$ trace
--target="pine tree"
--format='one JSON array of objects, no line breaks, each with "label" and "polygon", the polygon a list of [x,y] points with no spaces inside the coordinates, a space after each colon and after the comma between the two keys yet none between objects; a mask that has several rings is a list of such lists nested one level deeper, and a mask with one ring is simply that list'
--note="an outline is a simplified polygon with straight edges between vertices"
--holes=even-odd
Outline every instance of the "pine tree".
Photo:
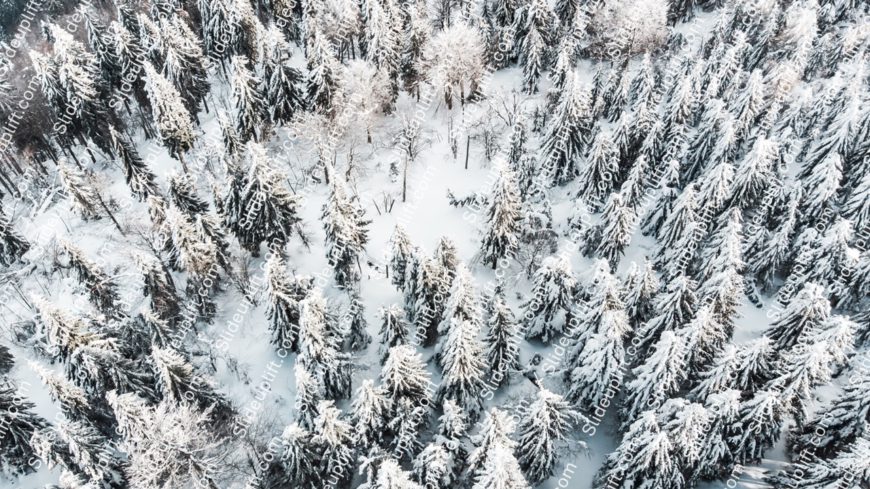
[{"label": "pine tree", "polygon": [[31,437],[37,431],[42,429],[48,425],[47,421],[33,412],[36,405],[24,397],[8,379],[4,379],[4,383],[0,387],[0,421],[5,428],[0,439],[0,460],[5,470],[11,473],[26,473],[32,470],[29,464],[34,454],[34,450],[31,444]]},{"label": "pine tree", "polygon": [[232,89],[233,99],[236,109],[236,127],[241,141],[245,143],[251,140],[259,141],[262,136],[261,131],[263,120],[266,116],[266,109],[263,105],[265,99],[258,87],[263,83],[247,66],[248,60],[241,56],[233,56],[232,61]]},{"label": "pine tree", "polygon": [[381,321],[380,335],[381,337],[381,345],[379,349],[382,364],[386,361],[390,350],[395,346],[409,344],[409,337],[410,333],[401,308],[397,305],[390,305],[389,307],[380,309],[379,314]]},{"label": "pine tree", "polygon": [[698,458],[697,467],[694,471],[693,478],[710,479],[714,478],[723,479],[733,472],[734,458],[730,441],[735,434],[734,425],[738,418],[740,403],[740,391],[729,389],[709,396],[704,404],[709,415],[707,435],[700,447]]},{"label": "pine tree", "polygon": [[272,123],[276,125],[290,123],[294,117],[304,106],[304,100],[299,86],[302,81],[302,73],[290,64],[290,47],[285,40],[283,35],[277,26],[272,26],[267,29],[262,38],[264,54],[261,63],[262,63],[265,101],[265,108]]},{"label": "pine tree", "polygon": [[743,207],[750,206],[761,198],[769,184],[774,180],[777,161],[780,157],[780,149],[777,143],[762,136],[757,138],[752,148],[741,161],[738,165],[733,185],[732,198],[735,203]]},{"label": "pine tree", "polygon": [[840,189],[840,183],[843,175],[842,170],[842,159],[838,153],[832,152],[812,168],[808,175],[802,179],[804,200],[801,206],[802,214],[807,222],[818,221],[822,216],[833,212],[837,202],[837,195]]},{"label": "pine tree", "polygon": [[499,176],[492,190],[487,211],[486,230],[481,243],[481,250],[483,263],[491,266],[494,271],[501,260],[514,256],[519,246],[518,239],[520,223],[522,218],[520,197],[513,172],[505,167],[498,167]]},{"label": "pine tree", "polygon": [[66,194],[69,198],[71,207],[85,220],[95,220],[101,218],[97,207],[100,205],[101,199],[97,191],[89,180],[87,175],[82,171],[64,162],[62,162],[58,167],[58,173],[64,188]]},{"label": "pine tree", "polygon": [[594,136],[586,161],[580,170],[579,178],[580,182],[580,192],[578,196],[597,206],[612,190],[619,173],[620,157],[611,132],[606,129],[599,129]]},{"label": "pine tree", "polygon": [[674,445],[667,432],[657,419],[654,410],[646,410],[631,425],[616,450],[609,455],[593,480],[593,487],[600,489],[607,487],[626,489],[634,487],[668,487],[679,488],[684,486],[684,479],[674,453]]},{"label": "pine tree", "polygon": [[578,161],[586,150],[591,131],[591,103],[587,89],[572,74],[567,79],[554,115],[547,129],[541,146],[542,152],[541,158],[544,174],[552,185],[563,185],[574,179],[579,174]]},{"label": "pine tree", "polygon": [[315,419],[319,403],[325,398],[324,388],[322,382],[309,371],[307,367],[300,362],[297,362],[294,367],[294,375],[296,390],[296,415],[295,419],[298,424],[308,430],[313,429]]},{"label": "pine tree", "polygon": [[292,279],[287,275],[285,263],[280,254],[272,254],[266,264],[266,276],[268,304],[266,313],[270,323],[270,329],[272,333],[272,343],[278,347],[290,351],[298,351],[298,345],[300,313],[300,302],[306,298],[311,286],[306,278]]},{"label": "pine tree", "polygon": [[704,303],[695,313],[694,317],[686,325],[675,332],[681,339],[685,347],[686,356],[684,362],[687,371],[691,374],[702,371],[712,362],[715,355],[728,339],[728,328],[722,326],[722,318],[714,312],[714,308],[710,304]]},{"label": "pine tree", "polygon": [[619,385],[622,381],[622,370],[625,361],[624,340],[625,331],[629,330],[628,319],[624,311],[610,310],[602,314],[600,322],[597,326],[598,332],[591,334],[582,346],[580,351],[573,355],[575,363],[570,364],[566,373],[569,387],[566,397],[573,402],[590,409],[600,406],[607,396],[614,397],[610,392],[615,382]]},{"label": "pine tree", "polygon": [[228,191],[223,200],[223,211],[224,223],[238,238],[242,246],[257,257],[260,247],[264,242],[271,247],[283,247],[289,240],[295,226],[301,221],[298,215],[299,197],[288,190],[285,184],[286,176],[267,155],[264,148],[256,143],[248,143],[248,169],[246,173],[233,176]]},{"label": "pine tree", "polygon": [[391,280],[392,284],[400,290],[404,290],[408,273],[408,270],[414,249],[406,232],[402,226],[398,225],[395,228],[390,240],[391,249],[389,266],[393,273]]},{"label": "pine tree", "polygon": [[350,355],[341,351],[340,347],[342,339],[337,332],[332,329],[334,319],[327,313],[325,300],[320,289],[314,288],[307,297],[300,304],[299,335],[299,355],[297,362],[302,364],[313,373],[323,385],[324,394],[331,399],[340,399],[349,398],[351,386],[351,374]]},{"label": "pine tree", "polygon": [[451,323],[440,358],[443,371],[443,377],[437,393],[437,400],[452,399],[475,419],[482,408],[482,398],[480,394],[484,387],[484,373],[486,369],[484,346],[478,338],[479,330],[479,325],[471,320],[453,317]]},{"label": "pine tree", "polygon": [[795,297],[789,303],[786,308],[771,325],[767,336],[773,340],[777,349],[781,351],[790,349],[798,343],[801,339],[806,337],[820,327],[825,320],[830,316],[830,304],[821,286],[813,283],[807,283]]},{"label": "pine tree", "polygon": [[334,270],[336,283],[341,287],[347,287],[359,280],[358,261],[368,240],[368,232],[366,228],[370,221],[365,218],[363,209],[356,199],[348,196],[344,184],[334,176],[331,181],[331,187],[328,199],[323,208],[322,216],[326,238],[326,256]]},{"label": "pine tree", "polygon": [[624,421],[623,425],[628,426],[640,417],[642,412],[652,406],[660,405],[671,395],[678,391],[686,376],[684,360],[686,352],[685,345],[681,337],[670,331],[666,331],[661,336],[644,362],[632,370],[634,379],[626,385],[627,394],[622,411]]},{"label": "pine tree", "polygon": [[301,486],[308,483],[313,484],[319,483],[319,475],[317,471],[317,448],[312,438],[312,434],[297,423],[292,423],[284,428],[279,440],[280,448],[273,464],[273,477],[262,482],[264,487],[273,487],[268,483],[281,484],[288,484],[294,486]]},{"label": "pine tree", "polygon": [[[823,458],[828,458],[846,449],[850,443],[865,436],[870,418],[870,397],[867,393],[870,386],[870,376],[862,371],[856,371],[849,378],[841,393],[810,418],[808,422],[798,429],[791,443],[792,453],[804,453],[809,452]],[[866,359],[866,353],[855,357],[856,364]]]},{"label": "pine tree", "polygon": [[622,296],[629,318],[636,322],[642,322],[647,320],[652,316],[654,299],[660,287],[660,282],[649,260],[645,258],[643,268],[638,267],[636,263],[632,262],[622,288]]},{"label": "pine tree", "polygon": [[162,320],[174,322],[181,309],[180,302],[174,282],[164,264],[158,259],[150,255],[134,251],[133,260],[143,279],[143,294],[150,297],[150,307]]},{"label": "pine tree", "polygon": [[446,489],[450,487],[453,482],[452,475],[454,471],[453,461],[449,453],[442,443],[433,442],[426,446],[413,462],[413,476],[416,481],[424,487],[435,489]]},{"label": "pine tree", "polygon": [[653,317],[641,325],[638,330],[638,337],[640,341],[638,345],[639,352],[644,351],[657,341],[664,331],[674,331],[691,319],[697,300],[695,291],[697,287],[695,282],[684,275],[679,275],[672,279],[657,297],[653,307],[654,313]]},{"label": "pine tree", "polygon": [[66,363],[75,349],[99,339],[98,335],[89,331],[85,322],[80,318],[71,316],[40,295],[32,298],[37,314],[38,332],[45,337],[52,356]]},{"label": "pine tree", "polygon": [[585,422],[586,418],[573,409],[561,396],[540,387],[535,401],[525,409],[517,428],[519,439],[516,450],[519,463],[529,481],[537,484],[553,475],[553,470],[558,461],[558,457],[556,453],[556,444],[566,440],[569,431],[574,424]]},{"label": "pine tree", "polygon": [[109,441],[93,426],[87,421],[78,421],[60,422],[57,426],[57,433],[69,452],[71,460],[77,467],[77,471],[86,476],[89,481],[98,486],[109,487],[123,486],[126,482],[124,474],[125,463],[114,451],[109,448]]},{"label": "pine tree", "polygon": [[351,422],[356,430],[355,436],[357,446],[364,448],[369,447],[382,443],[384,432],[392,407],[390,400],[383,388],[374,386],[374,380],[366,379],[356,391],[351,407]]},{"label": "pine tree", "polygon": [[150,195],[154,195],[158,193],[158,188],[155,182],[155,176],[141,158],[133,143],[127,137],[123,136],[112,126],[110,130],[111,143],[113,152],[120,159],[124,169],[126,182],[135,196],[140,200],[144,200]]},{"label": "pine tree", "polygon": [[613,192],[610,196],[603,210],[600,227],[596,229],[594,238],[589,243],[597,243],[595,253],[608,261],[611,267],[616,268],[625,249],[629,245],[634,228],[636,217],[631,207],[625,202],[624,197],[620,192]]},{"label": "pine tree", "polygon": [[221,441],[215,439],[208,427],[209,423],[208,414],[185,404],[173,405],[164,402],[152,407],[133,394],[120,394],[108,391],[106,397],[117,418],[119,430],[124,440],[121,446],[129,456],[129,466],[126,472],[132,486],[155,487],[165,483],[172,487],[185,487],[197,483],[209,489],[217,489],[216,480],[221,476],[214,462],[221,452]]},{"label": "pine tree", "polygon": [[477,481],[482,475],[485,468],[491,463],[490,458],[497,448],[502,448],[512,453],[517,443],[510,438],[516,428],[514,419],[508,413],[492,406],[483,419],[478,435],[471,438],[475,447],[469,455],[467,473]]},{"label": "pine tree", "polygon": [[735,459],[737,463],[757,462],[762,458],[764,451],[770,448],[779,439],[785,416],[785,407],[777,390],[760,390],[741,403],[738,424],[742,429],[733,441]]},{"label": "pine tree", "polygon": [[345,487],[352,477],[352,471],[350,465],[354,457],[352,446],[353,442],[353,429],[349,423],[341,418],[341,411],[333,406],[333,401],[321,401],[317,409],[318,414],[314,421],[313,437],[312,441],[319,447],[319,470],[321,480],[326,480],[335,487]]},{"label": "pine tree", "polygon": [[474,327],[479,328],[482,323],[478,302],[478,298],[472,276],[464,264],[459,264],[455,270],[454,277],[442,315],[442,319],[438,326],[437,331],[440,337],[436,346],[436,356],[443,368],[443,350],[446,338],[451,332],[454,325],[458,324],[457,321],[470,321]]},{"label": "pine tree", "polygon": [[180,173],[175,173],[170,176],[170,186],[169,191],[173,204],[192,219],[199,215],[207,212],[209,208],[208,203],[197,195],[193,180],[189,175]]},{"label": "pine tree", "polygon": [[217,250],[213,242],[202,240],[190,220],[180,211],[174,207],[170,207],[166,213],[167,224],[170,230],[173,244],[178,253],[180,262],[188,275],[186,286],[186,294],[193,302],[199,315],[207,321],[212,319],[216,311],[216,307],[212,297],[213,292],[216,288],[215,278],[218,274]]},{"label": "pine tree", "polygon": [[75,271],[78,281],[82,283],[88,292],[90,301],[102,312],[112,317],[119,318],[125,315],[116,305],[119,300],[117,285],[109,275],[99,268],[97,264],[88,259],[80,249],[65,239],[60,239],[59,243],[68,258],[70,267]]},{"label": "pine tree", "polygon": [[807,460],[802,458],[789,465],[787,469],[765,479],[777,487],[792,487],[804,489],[811,489],[829,487],[860,487],[870,476],[870,467],[867,455],[870,450],[870,443],[864,438],[858,438],[834,458],[826,459],[811,453]]},{"label": "pine tree", "polygon": [[309,71],[306,83],[306,99],[310,108],[317,112],[330,114],[334,109],[333,104],[336,93],[339,89],[339,72],[340,66],[324,33],[314,28],[311,34],[311,39],[306,51],[307,66]]},{"label": "pine tree", "polygon": [[532,298],[523,305],[524,314],[523,318],[526,338],[540,338],[546,342],[562,332],[564,328],[562,312],[567,312],[576,282],[568,262],[563,259],[551,257],[545,259],[533,278]]},{"label": "pine tree", "polygon": [[814,339],[812,344],[807,345],[801,344],[791,350],[784,353],[777,369],[777,376],[768,383],[768,390],[778,390],[784,410],[789,414],[794,416],[799,426],[807,419],[807,406],[811,399],[812,389],[829,381],[832,374],[832,359],[829,345],[825,342]]},{"label": "pine tree", "polygon": [[184,166],[183,154],[192,148],[195,138],[191,115],[184,103],[182,97],[163,75],[157,72],[147,60],[143,65],[145,71],[146,89],[159,135],[173,157],[180,160]]},{"label": "pine tree", "polygon": [[492,296],[489,311],[489,317],[487,321],[487,331],[484,341],[486,345],[486,363],[492,371],[491,380],[497,385],[502,385],[509,377],[511,373],[520,369],[519,346],[520,337],[516,320],[513,313],[507,304],[502,290],[498,289]]},{"label": "pine tree", "polygon": [[370,484],[366,484],[361,488],[366,489],[421,489],[424,487],[412,481],[410,475],[402,469],[398,462],[390,458],[385,458],[378,468],[376,479]]},{"label": "pine tree", "polygon": [[394,403],[403,398],[409,399],[418,405],[432,397],[429,388],[431,384],[430,375],[427,370],[420,354],[410,345],[399,345],[390,349],[387,359],[381,372],[381,378],[384,388],[389,394]]},{"label": "pine tree", "polygon": [[224,422],[229,420],[232,415],[232,409],[227,399],[217,392],[213,382],[204,376],[196,373],[194,368],[186,358],[171,348],[156,347],[152,349],[151,356],[156,374],[158,388],[164,401],[179,403],[191,403],[203,411],[209,410],[216,422]]},{"label": "pine tree", "polygon": [[344,316],[348,324],[341,329],[348,332],[348,336],[343,344],[351,351],[360,351],[365,350],[372,340],[372,338],[367,331],[368,327],[364,305],[361,298],[357,292],[353,292],[348,310]]},{"label": "pine tree", "polygon": [[7,267],[22,259],[22,257],[30,248],[30,243],[23,237],[14,230],[11,219],[7,216],[3,210],[2,205],[0,205],[0,266]]},{"label": "pine tree", "polygon": [[493,447],[492,452],[487,456],[487,461],[481,471],[481,475],[477,479],[472,489],[499,489],[503,488],[520,489],[530,489],[531,487],[524,476],[519,464],[510,449],[504,446],[498,445]]}]

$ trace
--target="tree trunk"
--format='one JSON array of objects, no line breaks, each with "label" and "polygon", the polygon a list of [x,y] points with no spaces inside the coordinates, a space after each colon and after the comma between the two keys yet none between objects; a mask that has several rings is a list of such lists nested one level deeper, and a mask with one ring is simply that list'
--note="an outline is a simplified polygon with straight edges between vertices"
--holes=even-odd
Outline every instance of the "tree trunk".
[{"label": "tree trunk", "polygon": [[404,164],[403,172],[402,195],[402,202],[404,203],[406,202],[407,182],[408,160],[406,157]]},{"label": "tree trunk", "polygon": [[124,232],[116,219],[105,203],[102,197],[99,192],[96,192],[97,197],[101,206],[110,218],[122,236],[127,236]]},{"label": "tree trunk", "polygon": [[465,164],[464,166],[467,171],[468,167],[469,158],[470,142],[470,135],[467,134],[466,139],[466,149],[465,160]]}]

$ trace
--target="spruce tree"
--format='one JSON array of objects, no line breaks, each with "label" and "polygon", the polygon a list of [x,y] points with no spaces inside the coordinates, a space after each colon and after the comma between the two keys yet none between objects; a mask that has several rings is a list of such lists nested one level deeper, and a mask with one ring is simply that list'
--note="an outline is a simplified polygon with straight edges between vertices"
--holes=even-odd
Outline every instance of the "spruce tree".
[{"label": "spruce tree", "polygon": [[269,320],[269,326],[272,333],[272,343],[278,347],[290,351],[298,351],[298,347],[300,312],[300,302],[306,298],[310,289],[310,284],[308,278],[300,278],[292,279],[287,275],[285,262],[280,254],[272,254],[267,262],[266,267],[266,291],[268,302],[266,313]]},{"label": "spruce tree", "polygon": [[482,399],[480,395],[484,387],[484,374],[486,370],[484,346],[478,338],[479,330],[479,325],[471,320],[453,317],[451,323],[440,358],[443,372],[443,377],[437,393],[438,400],[451,399],[473,418],[477,418],[482,407]]},{"label": "spruce tree", "polygon": [[263,120],[266,116],[266,107],[262,104],[266,101],[259,88],[262,82],[247,66],[248,60],[242,56],[233,56],[232,61],[232,91],[233,99],[236,109],[236,129],[242,142],[245,143],[251,140],[259,141],[262,136],[261,131]]},{"label": "spruce tree", "polygon": [[404,290],[411,260],[414,249],[406,232],[403,227],[397,224],[390,239],[390,243],[391,249],[389,266],[393,274],[390,282],[400,290]]},{"label": "spruce tree", "polygon": [[630,319],[639,323],[648,320],[653,312],[653,303],[660,286],[660,282],[649,260],[645,258],[643,268],[632,262],[622,288],[622,298]]},{"label": "spruce tree", "polygon": [[110,130],[112,149],[115,155],[120,159],[124,169],[125,177],[126,181],[132,192],[139,200],[144,200],[150,195],[154,195],[158,193],[158,188],[155,181],[155,176],[142,159],[132,142],[125,136],[122,135],[112,126]]},{"label": "spruce tree", "polygon": [[567,312],[576,282],[568,262],[560,258],[550,257],[545,259],[534,276],[531,297],[523,306],[524,314],[522,318],[524,323],[525,338],[540,338],[546,342],[553,338],[564,330],[564,312]]},{"label": "spruce tree", "polygon": [[223,215],[226,226],[235,234],[243,248],[258,257],[261,245],[265,242],[267,246],[280,248],[288,242],[296,225],[301,221],[298,214],[299,198],[288,190],[285,184],[287,177],[267,154],[262,146],[252,142],[248,146],[248,168],[246,173],[232,176],[228,191],[223,200]]},{"label": "spruce tree", "polygon": [[396,305],[390,305],[389,307],[380,309],[379,314],[381,321],[381,326],[380,330],[381,342],[379,349],[382,365],[386,360],[391,348],[398,345],[409,344],[409,340],[410,332],[406,323],[402,309]]},{"label": "spruce tree", "polygon": [[389,350],[388,356],[381,373],[382,384],[394,403],[403,398],[411,400],[414,404],[418,405],[431,398],[430,387],[431,383],[430,376],[420,355],[412,345],[398,345]]},{"label": "spruce tree", "polygon": [[351,421],[356,430],[355,437],[356,445],[363,448],[374,446],[383,443],[384,432],[393,406],[382,387],[375,387],[373,379],[366,379],[356,391],[351,404]]},{"label": "spruce tree", "polygon": [[483,470],[491,463],[490,458],[497,448],[502,448],[512,453],[517,444],[511,437],[517,427],[513,417],[504,411],[492,406],[486,414],[481,423],[480,429],[477,435],[471,437],[474,448],[469,455],[467,473],[474,480],[478,480],[483,474]]},{"label": "spruce tree", "polygon": [[30,248],[30,243],[23,237],[17,233],[13,227],[12,221],[5,213],[0,204],[0,266],[7,267],[22,259],[22,257]]},{"label": "spruce tree", "polygon": [[579,160],[586,150],[591,131],[591,104],[587,90],[576,78],[572,73],[567,79],[553,117],[546,130],[542,144],[541,166],[545,176],[552,185],[563,185],[575,179],[579,172]]},{"label": "spruce tree", "polygon": [[183,155],[192,148],[195,137],[191,114],[185,105],[181,96],[166,78],[155,70],[151,63],[146,61],[143,65],[145,71],[146,89],[159,135],[173,157],[177,159],[184,165]]},{"label": "spruce tree", "polygon": [[553,475],[554,469],[558,461],[557,444],[566,440],[569,432],[577,423],[583,423],[587,419],[572,408],[570,404],[559,395],[541,387],[534,402],[524,409],[517,429],[519,438],[516,449],[519,463],[528,480],[536,484],[540,483]]},{"label": "spruce tree", "polygon": [[337,331],[333,330],[335,319],[328,314],[325,301],[319,288],[314,288],[307,297],[300,304],[299,335],[299,354],[297,362],[302,364],[322,382],[324,394],[331,399],[344,399],[350,397],[351,381],[351,374],[350,355],[341,351],[340,347],[342,339]]},{"label": "spruce tree", "polygon": [[627,393],[622,411],[623,420],[623,426],[628,426],[640,417],[642,412],[652,406],[660,405],[671,395],[678,391],[686,377],[685,364],[684,360],[686,352],[684,342],[681,337],[670,331],[665,331],[654,345],[650,354],[639,366],[632,370],[634,379],[626,385]]},{"label": "spruce tree", "polygon": [[521,202],[513,172],[507,168],[498,168],[499,175],[490,195],[487,213],[486,230],[481,242],[481,250],[483,263],[490,266],[495,270],[502,259],[514,256],[518,249],[519,222],[522,218]]},{"label": "spruce tree", "polygon": [[24,397],[8,379],[5,379],[0,388],[0,421],[5,428],[0,439],[0,461],[8,472],[22,474],[32,471],[30,464],[34,454],[34,449],[31,443],[31,438],[35,432],[48,426],[47,421],[33,412],[35,404]]},{"label": "spruce tree", "polygon": [[821,286],[813,283],[807,283],[791,301],[771,325],[769,331],[766,336],[773,340],[776,348],[781,351],[789,349],[796,345],[801,339],[806,337],[820,327],[825,320],[830,316],[830,304]]},{"label": "spruce tree", "polygon": [[328,201],[324,204],[322,215],[326,237],[326,256],[333,269],[336,282],[340,287],[348,287],[360,279],[358,262],[360,254],[364,253],[365,246],[368,241],[368,232],[367,227],[370,221],[365,218],[363,209],[354,197],[348,196],[345,186],[337,177],[333,176]]},{"label": "spruce tree", "polygon": [[511,373],[520,369],[519,346],[520,337],[516,320],[513,313],[505,300],[503,291],[499,289],[493,294],[489,307],[489,317],[487,321],[487,331],[484,340],[486,347],[486,363],[491,370],[491,381],[497,385],[501,385],[508,380]]}]

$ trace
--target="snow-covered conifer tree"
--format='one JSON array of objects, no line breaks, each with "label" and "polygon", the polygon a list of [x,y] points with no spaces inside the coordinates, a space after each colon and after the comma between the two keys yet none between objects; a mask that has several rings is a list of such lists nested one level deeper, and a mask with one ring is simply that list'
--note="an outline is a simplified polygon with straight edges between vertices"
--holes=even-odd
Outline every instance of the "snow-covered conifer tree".
[{"label": "snow-covered conifer tree", "polygon": [[342,419],[341,411],[333,405],[333,400],[321,401],[317,409],[318,414],[314,421],[312,442],[318,447],[320,479],[327,481],[335,487],[345,487],[352,478],[353,472],[350,463],[354,457],[353,445],[354,435],[352,426],[346,421]]},{"label": "snow-covered conifer tree", "polygon": [[30,464],[34,454],[33,448],[30,441],[33,434],[48,425],[47,421],[33,412],[35,404],[22,395],[11,381],[5,380],[0,387],[0,421],[5,428],[2,433],[0,448],[0,460],[5,470],[11,473],[26,473],[32,470]]},{"label": "snow-covered conifer tree", "polygon": [[576,282],[569,264],[566,260],[554,257],[550,257],[544,260],[533,279],[532,296],[523,306],[524,314],[523,319],[526,338],[540,338],[544,341],[548,341],[564,330],[564,313],[568,309]]},{"label": "snow-covered conifer tree", "polygon": [[65,239],[60,239],[59,244],[69,259],[69,265],[75,272],[78,279],[84,286],[92,303],[101,311],[110,316],[121,317],[125,314],[119,310],[116,304],[119,300],[117,285],[112,278],[95,263],[85,256],[83,251]]},{"label": "snow-covered conifer tree", "polygon": [[30,248],[30,243],[15,231],[11,220],[5,213],[0,204],[0,266],[8,267],[22,258],[22,257]]},{"label": "snow-covered conifer tree", "polygon": [[789,349],[820,327],[830,316],[830,304],[821,286],[813,283],[807,283],[788,304],[783,312],[777,315],[777,319],[772,323],[767,336],[773,340],[777,349],[783,351]]},{"label": "snow-covered conifer tree", "polygon": [[466,472],[476,480],[482,475],[482,471],[489,463],[490,457],[497,447],[501,447],[511,452],[518,445],[510,438],[517,427],[512,416],[506,412],[495,407],[491,407],[483,419],[478,435],[472,437],[473,449],[468,458],[468,467]]},{"label": "snow-covered conifer tree", "polygon": [[480,394],[484,387],[484,374],[486,370],[484,346],[478,338],[479,326],[475,321],[458,317],[453,317],[440,356],[443,373],[443,377],[437,393],[438,400],[452,399],[464,410],[470,414],[472,418],[476,418],[482,408],[482,398]]},{"label": "snow-covered conifer tree", "polygon": [[431,385],[430,375],[426,368],[421,356],[412,345],[399,345],[390,349],[387,359],[381,371],[381,377],[384,387],[394,402],[402,398],[407,398],[419,405],[425,399],[431,399],[430,385]]},{"label": "snow-covered conifer tree", "polygon": [[579,161],[586,150],[591,133],[591,104],[588,91],[572,73],[567,79],[557,107],[545,134],[541,145],[542,153],[541,158],[543,162],[542,168],[552,185],[563,185],[572,180],[579,174]]},{"label": "snow-covered conifer tree", "polygon": [[638,329],[639,345],[639,351],[644,351],[657,341],[662,332],[676,330],[691,319],[697,300],[695,289],[697,288],[696,283],[685,275],[679,275],[672,279],[667,285],[664,291],[660,292],[654,302],[652,318],[641,325]]},{"label": "snow-covered conifer tree", "polygon": [[231,181],[227,193],[223,199],[223,215],[225,224],[238,238],[242,246],[257,257],[261,244],[281,247],[289,241],[295,226],[301,221],[298,215],[299,197],[288,190],[286,184],[287,177],[275,164],[261,145],[252,142],[248,146],[248,168],[246,173],[241,173],[230,177]]},{"label": "snow-covered conifer tree", "polygon": [[146,61],[143,65],[145,71],[146,89],[159,135],[173,157],[180,160],[184,166],[183,154],[192,148],[195,137],[192,117],[179,93],[166,78],[155,70],[151,63]]},{"label": "snow-covered conifer tree", "polygon": [[594,237],[588,241],[595,244],[595,253],[608,261],[611,267],[616,268],[625,249],[630,242],[636,219],[634,211],[625,200],[621,192],[613,192],[604,207],[600,225],[594,232]]},{"label": "snow-covered conifer tree", "polygon": [[382,364],[386,361],[390,349],[395,346],[409,343],[409,339],[410,333],[401,308],[397,305],[391,305],[388,307],[380,309],[379,314],[381,321],[380,335],[381,337],[381,344],[379,348]]},{"label": "snow-covered conifer tree", "polygon": [[331,323],[336,320],[328,314],[325,300],[320,289],[315,287],[305,299],[300,302],[299,335],[299,356],[296,362],[302,364],[322,382],[324,393],[329,399],[342,399],[350,397],[351,383],[351,374],[350,355],[341,351],[340,347],[342,339],[333,329]]},{"label": "snow-covered conifer tree", "polygon": [[637,367],[632,371],[634,379],[627,384],[626,389],[627,393],[622,412],[624,421],[622,425],[627,426],[637,420],[641,413],[652,406],[659,405],[671,395],[678,391],[686,377],[686,373],[684,359],[686,354],[685,345],[681,337],[670,331],[665,331],[652,348],[650,355]]},{"label": "snow-covered conifer tree", "polygon": [[242,142],[247,142],[251,140],[259,141],[262,136],[260,133],[267,110],[264,106],[265,99],[259,88],[262,82],[247,66],[248,60],[242,56],[233,56],[232,61],[232,89],[233,99],[236,109],[236,128]]},{"label": "snow-covered conifer tree", "polygon": [[335,273],[336,283],[341,287],[347,287],[359,280],[359,255],[364,252],[364,248],[368,240],[368,233],[367,226],[370,221],[365,218],[363,209],[356,199],[348,195],[344,183],[333,175],[328,201],[324,204],[322,215],[326,237],[326,256]]},{"label": "snow-covered conifer tree", "polygon": [[526,479],[520,466],[516,458],[510,449],[502,445],[497,445],[492,448],[491,453],[488,454],[486,462],[480,471],[480,475],[477,478],[472,489],[498,489],[502,488],[521,489],[530,489],[531,486]]},{"label": "snow-covered conifer tree", "polygon": [[614,142],[613,135],[608,129],[599,129],[593,138],[585,164],[581,167],[579,176],[580,186],[580,197],[597,206],[599,203],[603,202],[606,196],[610,194],[618,177],[620,169],[620,159],[619,152]]},{"label": "snow-covered conifer tree", "polygon": [[568,432],[577,424],[587,420],[559,395],[541,387],[534,402],[523,410],[523,414],[517,427],[519,440],[516,449],[519,463],[528,480],[536,484],[552,476],[554,468],[558,461],[557,444],[567,439]]},{"label": "snow-covered conifer tree", "polygon": [[356,391],[351,407],[351,422],[355,429],[356,444],[364,449],[379,444],[383,441],[384,433],[392,407],[390,400],[382,387],[375,387],[373,379],[366,379]]},{"label": "snow-covered conifer tree", "polygon": [[392,284],[400,290],[404,290],[406,281],[408,268],[414,249],[406,232],[403,227],[397,225],[390,239],[391,252],[390,253],[390,262],[389,266],[392,271],[393,275],[391,279]]},{"label": "snow-covered conifer tree", "polygon": [[483,263],[491,266],[494,271],[501,260],[513,256],[518,248],[520,220],[522,219],[521,202],[514,173],[506,167],[498,168],[499,175],[490,195],[487,215],[486,230],[482,239],[481,250]]},{"label": "snow-covered conifer tree", "polygon": [[653,301],[660,287],[660,282],[649,259],[645,259],[642,269],[632,262],[622,288],[622,296],[626,311],[631,319],[637,322],[642,322],[648,320],[653,312]]},{"label": "snow-covered conifer tree", "polygon": [[100,219],[100,214],[98,209],[100,206],[101,198],[92,183],[88,181],[89,179],[86,173],[64,162],[58,166],[58,174],[63,185],[66,194],[70,200],[71,207],[85,220]]},{"label": "snow-covered conifer tree", "polygon": [[486,363],[492,371],[491,380],[498,385],[502,385],[508,378],[510,374],[520,369],[519,355],[520,351],[519,346],[520,337],[516,320],[513,313],[505,300],[503,291],[499,289],[493,294],[489,307],[489,317],[487,321],[487,331],[484,340],[486,344]]},{"label": "snow-covered conifer tree", "polygon": [[278,347],[290,351],[298,351],[298,343],[300,314],[300,302],[305,299],[310,289],[309,279],[303,278],[292,279],[287,275],[285,261],[278,253],[271,255],[266,265],[266,290],[268,301],[266,314],[269,320],[269,326],[272,333],[272,343]]},{"label": "snow-covered conifer tree", "polygon": [[141,200],[157,193],[158,189],[155,181],[155,176],[142,159],[132,142],[124,136],[119,133],[114,127],[110,127],[110,133],[112,149],[116,156],[120,159],[124,169],[126,181],[134,195]]}]

